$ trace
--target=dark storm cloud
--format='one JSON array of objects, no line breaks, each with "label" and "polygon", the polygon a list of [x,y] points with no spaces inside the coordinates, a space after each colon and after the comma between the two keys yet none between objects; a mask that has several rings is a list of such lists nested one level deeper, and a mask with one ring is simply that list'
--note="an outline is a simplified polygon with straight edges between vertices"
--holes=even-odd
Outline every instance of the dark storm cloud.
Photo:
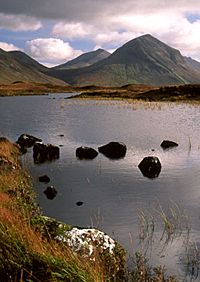
[{"label": "dark storm cloud", "polygon": [[[119,1],[113,0],[58,0],[0,0],[0,12],[7,14],[21,14],[29,16],[36,17],[42,19],[44,18],[49,19],[63,19],[77,21],[89,21],[104,15],[113,15],[121,13],[125,13],[131,10],[137,13],[138,12],[152,11],[155,9],[159,9],[168,6],[170,1],[162,0],[120,0]],[[181,1],[183,4],[185,1],[177,0],[172,2],[172,4]],[[190,2],[195,2],[194,0]]]},{"label": "dark storm cloud", "polygon": [[[0,0],[0,12],[7,14],[21,14],[25,15],[39,18],[54,19],[82,20],[96,16],[104,10],[104,7],[107,7],[111,5],[113,1],[104,1],[84,0],[80,1],[74,0],[75,1],[57,0],[58,1],[52,0],[10,0]],[[95,16],[94,14],[95,11]]]}]

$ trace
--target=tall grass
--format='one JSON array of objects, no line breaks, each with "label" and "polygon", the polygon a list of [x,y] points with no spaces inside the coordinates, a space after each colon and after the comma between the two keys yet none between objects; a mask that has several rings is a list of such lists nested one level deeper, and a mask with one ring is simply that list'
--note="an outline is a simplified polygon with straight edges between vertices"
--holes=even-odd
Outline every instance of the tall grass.
[{"label": "tall grass", "polygon": [[36,204],[30,178],[26,172],[22,170],[18,161],[19,151],[18,147],[3,139],[0,139],[0,231],[0,273],[1,281],[83,281],[87,282],[94,281],[107,281],[109,275],[106,271],[105,264],[98,258],[94,261],[84,258],[72,252],[70,248],[63,244],[57,242],[50,236],[45,238],[42,230],[46,226],[39,226],[31,224],[33,218],[40,215],[40,211]]}]

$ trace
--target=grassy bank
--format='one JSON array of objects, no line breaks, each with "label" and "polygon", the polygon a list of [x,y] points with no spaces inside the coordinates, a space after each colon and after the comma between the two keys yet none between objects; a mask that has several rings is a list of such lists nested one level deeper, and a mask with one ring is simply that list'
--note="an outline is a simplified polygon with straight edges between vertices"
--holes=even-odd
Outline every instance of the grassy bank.
[{"label": "grassy bank", "polygon": [[[55,234],[58,230],[59,222],[55,221],[48,221],[42,214],[35,200],[31,178],[27,172],[22,169],[19,161],[20,151],[18,145],[12,143],[5,138],[0,137],[0,275],[1,281],[10,282],[18,281],[37,282],[69,281],[92,282],[111,282],[134,281],[140,282],[144,281],[155,282],[162,282],[166,281],[171,282],[178,281],[173,277],[167,277],[164,267],[152,267],[147,259],[138,253],[135,256],[135,267],[124,276],[124,265],[120,265],[118,260],[114,266],[108,255],[101,254],[96,249],[95,256],[95,261],[73,252],[68,246],[55,240]],[[67,231],[68,225],[61,226],[59,230]],[[123,253],[120,247],[118,250]],[[123,269],[121,274],[120,266]]]},{"label": "grassy bank", "polygon": [[30,176],[21,168],[18,158],[19,156],[19,148],[4,138],[0,138],[0,273],[1,281],[52,281],[83,281],[87,282],[94,281],[116,281],[109,278],[111,274],[109,272],[105,262],[98,259],[98,253],[95,262],[83,257],[72,252],[70,248],[63,244],[59,243],[52,239],[51,235],[44,221],[41,221],[41,213],[35,201],[35,196],[32,189]]}]

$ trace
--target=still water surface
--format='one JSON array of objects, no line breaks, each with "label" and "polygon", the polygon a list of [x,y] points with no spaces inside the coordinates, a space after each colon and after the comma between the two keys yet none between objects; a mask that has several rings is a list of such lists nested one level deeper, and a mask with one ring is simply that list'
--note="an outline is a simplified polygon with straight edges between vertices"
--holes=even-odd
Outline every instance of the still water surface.
[{"label": "still water surface", "polygon": [[[33,165],[31,149],[23,158],[23,163],[32,174],[38,196],[38,200],[44,213],[70,224],[84,227],[92,225],[101,229],[119,241],[130,254],[138,247],[138,213],[142,211],[146,213],[154,213],[161,208],[166,211],[173,201],[190,217],[192,241],[199,242],[200,238],[200,120],[200,107],[196,105],[184,104],[146,104],[140,103],[134,104],[117,101],[103,101],[75,100],[67,99],[71,94],[53,94],[46,96],[20,97],[0,97],[0,135],[9,137],[13,142],[24,132],[40,138],[46,143],[60,145],[60,159],[54,162],[40,165]],[[152,262],[166,264],[170,273],[178,274],[183,279],[185,274],[184,266],[180,259],[184,257],[185,248],[182,240],[173,240],[164,253],[161,253],[162,243],[157,244],[163,230],[158,223],[155,230],[156,237],[153,241]],[[76,159],[75,152],[76,148],[82,145],[96,148],[111,141],[125,142],[128,149],[125,159],[112,161],[100,154],[93,161],[80,161]],[[162,169],[158,178],[152,180],[144,177],[138,168],[138,164],[144,157],[149,155],[158,156],[162,164]],[[51,201],[47,199],[43,193],[46,186],[38,182],[38,176],[46,174],[51,178],[50,184],[55,186],[58,191],[57,197]],[[164,152],[159,145],[165,138],[179,143],[178,147]],[[81,200],[84,204],[80,207],[75,204]],[[189,277],[187,281],[194,281]],[[200,281],[199,276],[196,281]]]}]

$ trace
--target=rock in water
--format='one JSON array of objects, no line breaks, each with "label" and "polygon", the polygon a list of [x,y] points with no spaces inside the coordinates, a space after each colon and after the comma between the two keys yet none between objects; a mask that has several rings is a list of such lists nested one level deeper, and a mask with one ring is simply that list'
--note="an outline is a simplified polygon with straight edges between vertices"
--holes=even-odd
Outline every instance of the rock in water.
[{"label": "rock in water", "polygon": [[81,201],[79,201],[77,202],[76,203],[77,206],[82,206],[83,204],[83,202]]},{"label": "rock in water", "polygon": [[143,159],[138,166],[144,176],[150,178],[154,178],[158,177],[161,171],[161,164],[158,158],[154,156],[148,156]]},{"label": "rock in water", "polygon": [[168,140],[164,140],[161,144],[160,146],[164,149],[168,149],[171,148],[179,146],[178,145],[176,142]]},{"label": "rock in water", "polygon": [[98,154],[98,152],[94,149],[89,147],[85,147],[83,146],[76,149],[76,157],[81,160],[84,159],[94,159]]},{"label": "rock in water", "polygon": [[98,148],[99,152],[101,153],[110,159],[117,159],[124,158],[126,154],[127,149],[125,144],[117,142],[111,142]]},{"label": "rock in water", "polygon": [[50,178],[46,175],[41,176],[39,177],[39,181],[42,182],[46,183],[50,182]]},{"label": "rock in water", "polygon": [[47,198],[51,200],[55,198],[57,194],[57,190],[52,186],[48,186],[44,192],[44,194],[45,194]]},{"label": "rock in water", "polygon": [[59,158],[59,147],[54,145],[50,144],[45,145],[45,144],[36,143],[33,148],[33,154],[34,162],[37,163],[44,163],[46,161],[51,161]]},{"label": "rock in water", "polygon": [[31,147],[37,142],[42,142],[42,140],[38,138],[28,134],[23,134],[18,138],[19,139],[15,142],[23,148],[27,148]]}]

